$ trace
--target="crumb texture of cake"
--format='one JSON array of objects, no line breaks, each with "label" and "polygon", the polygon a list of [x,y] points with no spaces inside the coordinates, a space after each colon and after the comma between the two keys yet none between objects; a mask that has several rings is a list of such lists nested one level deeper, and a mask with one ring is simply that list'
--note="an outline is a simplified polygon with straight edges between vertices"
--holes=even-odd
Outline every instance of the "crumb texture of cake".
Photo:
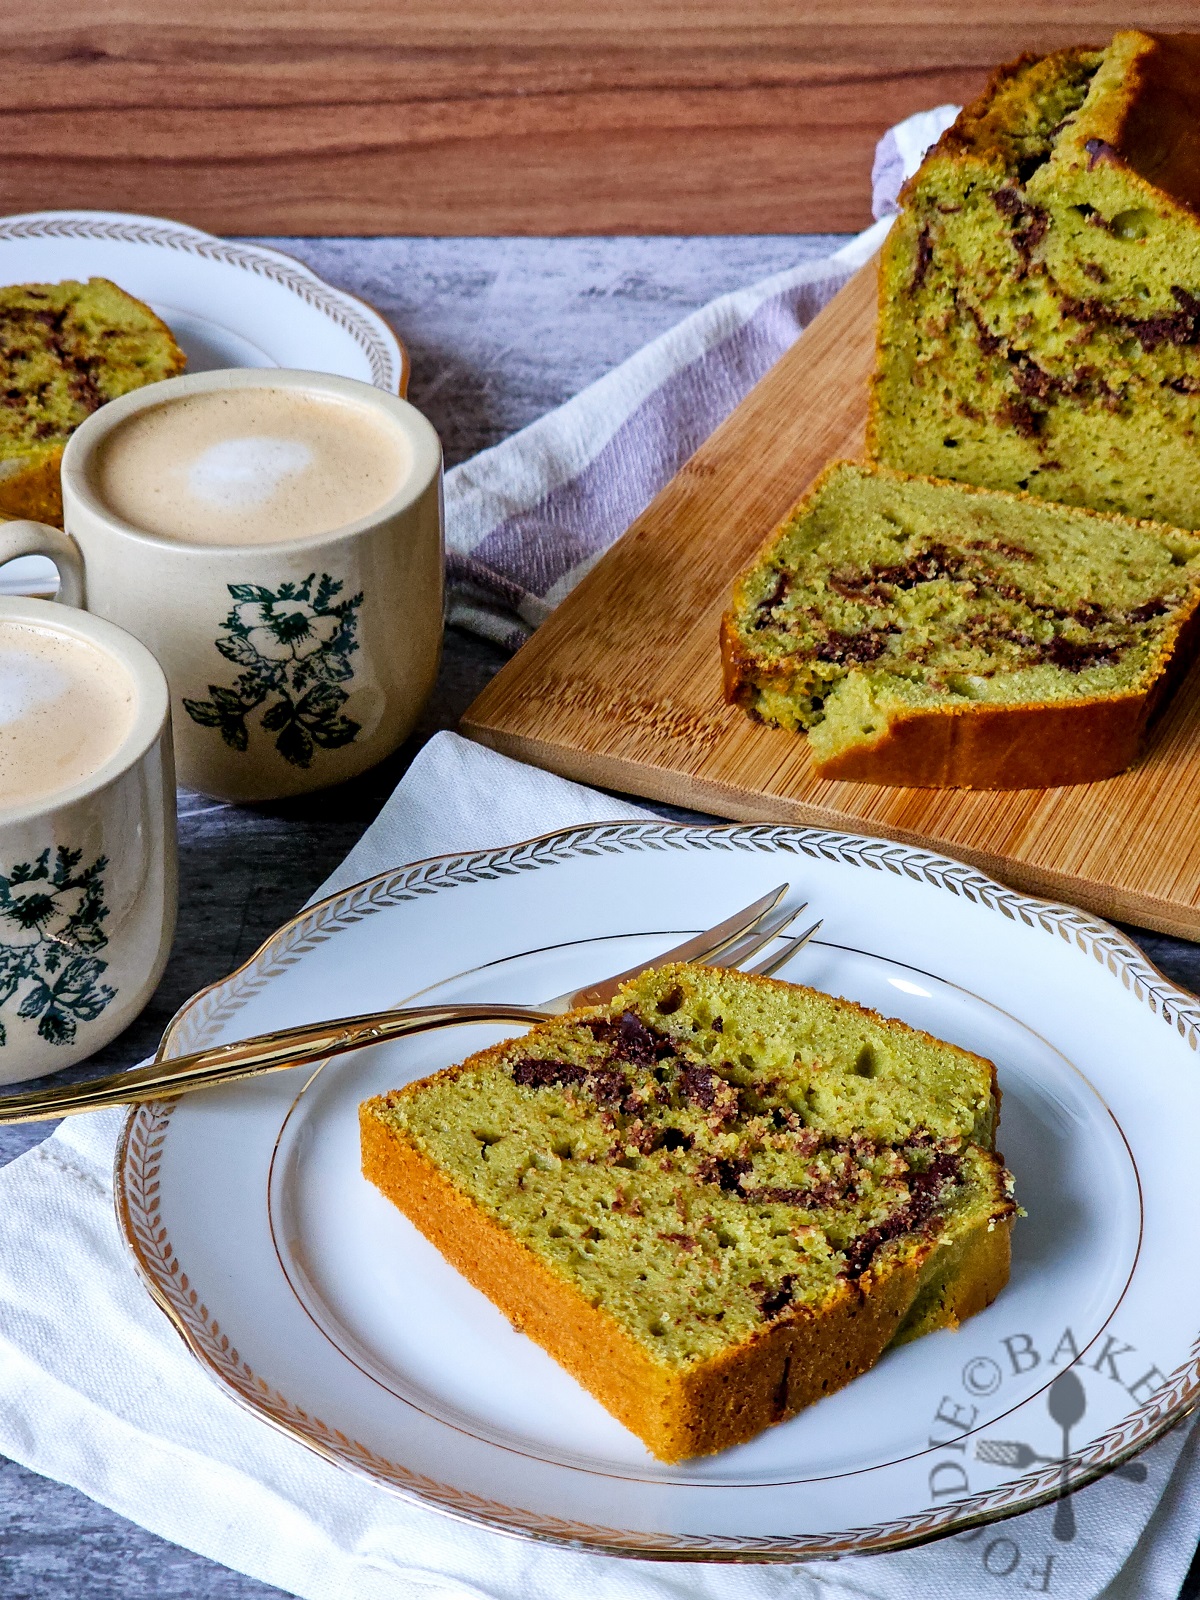
[{"label": "crumb texture of cake", "polygon": [[1200,534],[1158,524],[841,461],[829,466],[737,582],[721,631],[727,697],[759,719],[793,731],[807,730],[817,776],[881,783],[984,788],[1041,787],[1100,779],[1125,769],[1138,758],[1148,722],[1194,654],[1200,632]]},{"label": "crumb texture of cake", "polygon": [[902,191],[901,213],[882,250],[878,357],[868,428],[868,452],[892,467],[1160,521],[1190,529],[1200,528],[1200,450],[1197,437],[1200,351],[1200,34],[1155,36],[1127,30],[1103,50],[1069,49],[1041,58],[1025,57],[997,71],[980,100],[962,112]]},{"label": "crumb texture of cake", "polygon": [[63,450],[72,431],[105,402],[144,385],[182,373],[186,359],[165,323],[147,306],[104,278],[93,278],[84,283],[31,284],[0,288],[0,516],[33,518],[62,526],[62,505],[59,473]]},{"label": "crumb texture of cake", "polygon": [[891,1344],[958,1322],[989,1304],[1008,1279],[1012,1182],[994,1148],[1000,1100],[990,1062],[848,1002],[784,983],[677,963],[638,976],[609,1006],[570,1014],[361,1107],[363,1171],[463,1273],[665,1461],[707,1454],[746,1440],[865,1372]]}]

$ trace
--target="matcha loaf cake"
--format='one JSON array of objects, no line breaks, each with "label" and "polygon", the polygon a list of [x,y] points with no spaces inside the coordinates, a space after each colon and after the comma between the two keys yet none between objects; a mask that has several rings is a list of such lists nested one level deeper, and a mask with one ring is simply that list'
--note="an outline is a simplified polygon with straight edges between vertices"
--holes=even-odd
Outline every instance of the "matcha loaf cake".
[{"label": "matcha loaf cake", "polygon": [[997,72],[980,100],[960,114],[901,193],[902,210],[883,248],[877,369],[868,432],[868,453],[893,467],[1196,528],[1200,523],[1200,35],[1161,36],[1121,32],[1106,50],[1068,49],[1043,58],[1025,57]]},{"label": "matcha loaf cake", "polygon": [[891,1344],[958,1323],[991,1302],[1008,1279],[1013,1185],[994,1146],[1000,1100],[991,1063],[843,1000],[780,982],[676,963],[638,976],[608,1006],[574,1012],[360,1108],[363,1170],[465,1276],[665,1461],[688,1459],[742,1442],[865,1372]]},{"label": "matcha loaf cake", "polygon": [[1149,720],[1191,658],[1200,639],[1200,533],[841,461],[829,466],[737,583],[721,631],[727,698],[758,718],[808,735],[817,776],[889,784],[986,788],[1044,787],[1106,778],[1136,761]]},{"label": "matcha loaf cake", "polygon": [[186,360],[167,326],[146,306],[107,280],[94,277],[85,283],[71,281],[0,288],[0,516],[32,518],[62,526],[60,464],[68,436],[100,405],[142,385],[182,373]]}]

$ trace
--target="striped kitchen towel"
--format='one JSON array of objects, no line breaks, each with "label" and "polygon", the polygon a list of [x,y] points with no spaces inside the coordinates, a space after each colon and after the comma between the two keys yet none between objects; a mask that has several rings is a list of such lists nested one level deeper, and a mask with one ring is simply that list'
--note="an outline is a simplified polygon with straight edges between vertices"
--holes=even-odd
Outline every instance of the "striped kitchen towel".
[{"label": "striped kitchen towel", "polygon": [[784,352],[847,279],[877,250],[896,210],[895,195],[926,149],[957,114],[956,106],[942,106],[907,119],[880,140],[872,175],[875,224],[825,260],[802,265],[710,302],[560,407],[510,438],[453,469],[445,480],[450,620],[514,650],[539,625]]}]

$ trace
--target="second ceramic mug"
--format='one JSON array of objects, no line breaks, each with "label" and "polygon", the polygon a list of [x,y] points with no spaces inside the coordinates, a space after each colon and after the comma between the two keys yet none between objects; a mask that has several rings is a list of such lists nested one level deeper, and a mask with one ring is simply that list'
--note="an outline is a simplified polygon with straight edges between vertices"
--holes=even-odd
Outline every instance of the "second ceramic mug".
[{"label": "second ceramic mug", "polygon": [[[61,463],[65,532],[34,522],[0,523],[0,563],[28,553],[48,556],[60,570],[60,598],[109,620],[138,637],[158,657],[170,685],[179,782],[221,799],[247,801],[274,799],[338,783],[367,769],[395,749],[410,732],[436,677],[443,628],[443,559],[440,444],[432,425],[409,403],[358,381],[310,371],[239,369],[203,373],[152,384],[106,404],[75,430]],[[154,537],[116,516],[98,495],[90,468],[99,445],[126,419],[149,408],[214,390],[279,388],[366,407],[401,436],[407,468],[396,492],[373,512],[338,529],[293,540],[230,546]]]},{"label": "second ceramic mug", "polygon": [[[93,746],[94,764],[18,798],[9,793],[0,812],[0,1085],[73,1066],[105,1045],[137,1017],[159,981],[171,948],[177,901],[175,790],[167,683],[150,653],[126,633],[67,605],[0,596],[0,631],[5,675],[0,730],[11,762],[15,724],[46,695],[46,681],[22,670],[21,647],[42,639],[89,663],[104,663],[101,679],[112,679],[112,704],[129,706],[127,725],[107,745]],[[64,722],[78,706],[78,684],[55,682],[56,668],[50,665],[49,694],[65,699]]]}]

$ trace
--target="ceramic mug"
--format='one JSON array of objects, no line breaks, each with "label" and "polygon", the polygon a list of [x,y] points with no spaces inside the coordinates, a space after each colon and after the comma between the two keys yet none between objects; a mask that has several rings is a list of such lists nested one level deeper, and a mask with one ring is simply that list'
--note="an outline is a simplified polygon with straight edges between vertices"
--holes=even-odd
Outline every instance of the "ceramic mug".
[{"label": "ceramic mug", "polygon": [[67,787],[0,808],[0,1083],[10,1083],[68,1067],[104,1046],[139,1014],[159,980],[170,950],[177,909],[176,818],[168,687],[160,667],[146,648],[114,625],[62,603],[0,596],[0,619],[85,644],[107,656],[132,712],[124,734],[95,768]]},{"label": "ceramic mug", "polygon": [[[404,400],[356,380],[312,372],[237,368],[156,382],[105,404],[75,431],[63,456],[62,475],[65,533],[35,522],[0,524],[0,563],[28,553],[49,556],[60,573],[60,597],[135,634],[158,657],[170,686],[179,782],[217,798],[240,802],[276,799],[341,782],[369,768],[395,749],[410,732],[436,678],[443,628],[443,561],[440,442],[429,421]],[[204,392],[278,387],[368,407],[400,436],[406,466],[398,490],[376,510],[341,528],[289,541],[231,545],[178,542],[152,535],[119,518],[99,497],[90,468],[106,437],[135,413]]]}]

